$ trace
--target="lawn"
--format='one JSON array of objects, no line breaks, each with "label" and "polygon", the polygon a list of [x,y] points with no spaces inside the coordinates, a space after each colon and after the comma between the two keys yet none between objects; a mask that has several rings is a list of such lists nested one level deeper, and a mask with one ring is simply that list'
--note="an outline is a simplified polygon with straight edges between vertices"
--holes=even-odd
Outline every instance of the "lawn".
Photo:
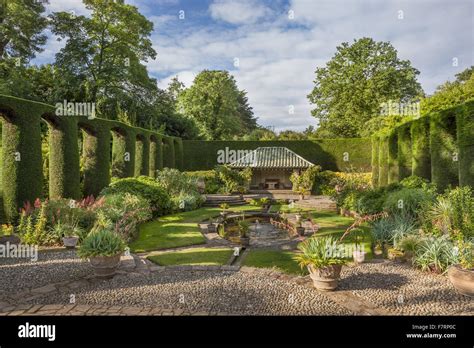
[{"label": "lawn", "polygon": [[[205,244],[205,239],[202,235],[198,226],[199,222],[219,215],[220,209],[213,207],[205,207],[193,211],[185,212],[164,216],[154,221],[142,224],[139,228],[139,233],[137,239],[130,244],[131,251],[136,252],[142,252],[202,244]],[[248,205],[231,207],[231,211],[242,211],[255,210],[255,207]]]},{"label": "lawn", "polygon": [[226,265],[233,253],[233,249],[227,248],[192,248],[171,252],[165,252],[147,257],[149,260],[161,266],[176,265]]},{"label": "lawn", "polygon": [[[354,218],[342,216],[332,211],[312,211],[313,220],[320,226],[320,228],[317,233],[318,236],[327,235],[331,235],[340,238],[348,227],[354,222]],[[355,243],[356,235],[359,239],[359,243],[363,245],[366,253],[366,259],[372,259],[371,244],[372,240],[369,226],[365,224],[359,227],[363,231],[358,235],[354,232],[348,235],[343,239],[343,243],[354,245]]]},{"label": "lawn", "polygon": [[293,258],[296,252],[287,251],[269,250],[250,250],[246,255],[243,261],[242,265],[251,267],[264,268],[274,268],[285,273],[291,274],[304,275],[308,274],[306,268],[302,270],[298,264]]}]

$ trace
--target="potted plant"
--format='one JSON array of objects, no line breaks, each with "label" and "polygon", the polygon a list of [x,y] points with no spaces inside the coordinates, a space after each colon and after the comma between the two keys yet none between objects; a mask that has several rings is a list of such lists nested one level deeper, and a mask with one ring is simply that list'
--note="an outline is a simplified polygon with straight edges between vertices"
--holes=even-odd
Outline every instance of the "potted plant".
[{"label": "potted plant", "polygon": [[83,241],[78,251],[79,256],[84,259],[88,259],[98,277],[107,278],[113,276],[120,262],[120,257],[125,248],[125,244],[121,237],[110,229],[102,227],[98,227],[93,229]]},{"label": "potted plant", "polygon": [[228,213],[229,205],[228,203],[221,203],[223,204],[219,204],[221,205],[219,206],[221,210],[220,214],[225,218],[226,217]]},{"label": "potted plant", "polygon": [[243,246],[249,246],[250,239],[248,235],[250,225],[248,221],[242,220],[241,219],[238,223],[239,230],[240,236],[240,242],[242,245]]},{"label": "potted plant", "polygon": [[299,236],[304,236],[305,232],[305,227],[302,226],[302,222],[301,221],[297,221],[296,224],[296,231]]},{"label": "potted plant", "polygon": [[64,223],[59,220],[52,228],[51,232],[57,236],[58,236],[58,239],[62,239],[64,247],[68,249],[72,249],[76,248],[79,240],[79,236],[82,236],[84,233],[83,229],[76,223]]},{"label": "potted plant", "polygon": [[298,249],[302,252],[294,257],[301,267],[307,267],[314,286],[316,289],[324,291],[333,291],[337,286],[342,266],[346,263],[343,250],[337,239],[331,236],[319,237],[313,236],[298,245]]},{"label": "potted plant", "polygon": [[448,277],[450,281],[457,291],[462,294],[470,297],[474,297],[474,263],[472,254],[473,252],[473,246],[472,242],[463,241],[459,241],[457,246],[459,263],[451,266],[448,269]]}]

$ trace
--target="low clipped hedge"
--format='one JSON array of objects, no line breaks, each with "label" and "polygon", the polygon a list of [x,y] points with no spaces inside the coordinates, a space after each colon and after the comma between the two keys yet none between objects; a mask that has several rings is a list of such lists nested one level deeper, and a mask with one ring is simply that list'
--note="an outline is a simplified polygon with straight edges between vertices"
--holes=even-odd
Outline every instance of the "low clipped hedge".
[{"label": "low clipped hedge", "polygon": [[161,216],[170,212],[172,207],[171,198],[167,191],[155,180],[146,176],[141,176],[136,178],[130,178],[116,179],[107,187],[101,191],[100,195],[118,194],[129,193],[146,199],[150,202],[154,218],[155,217]]}]

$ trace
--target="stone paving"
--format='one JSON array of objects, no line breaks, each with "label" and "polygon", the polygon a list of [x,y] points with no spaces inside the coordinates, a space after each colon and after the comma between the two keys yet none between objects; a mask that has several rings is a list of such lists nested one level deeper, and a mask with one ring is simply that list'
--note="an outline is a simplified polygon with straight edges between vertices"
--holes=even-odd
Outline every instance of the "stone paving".
[{"label": "stone paving", "polygon": [[[94,277],[87,263],[78,260],[72,251],[60,251],[41,255],[40,260],[49,266],[2,260],[0,267],[0,314],[5,315],[385,315],[390,314],[427,315],[457,314],[474,316],[473,299],[457,294],[445,276],[426,274],[405,265],[391,262],[369,263],[343,268],[339,291],[325,293],[315,290],[309,277],[291,276],[273,270],[234,266],[173,266],[161,267],[135,255],[124,259],[118,273],[113,279],[103,280]],[[39,270],[43,274],[35,276],[25,287],[23,275],[16,277],[15,273],[24,271],[30,267],[29,274]],[[51,262],[54,254],[61,262]]]}]

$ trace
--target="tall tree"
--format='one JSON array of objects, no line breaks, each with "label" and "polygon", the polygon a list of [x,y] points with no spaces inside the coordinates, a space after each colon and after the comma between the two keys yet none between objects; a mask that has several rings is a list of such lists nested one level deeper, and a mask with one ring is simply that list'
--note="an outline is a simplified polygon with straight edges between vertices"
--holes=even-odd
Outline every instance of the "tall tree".
[{"label": "tall tree", "polygon": [[434,94],[421,100],[421,114],[426,114],[448,108],[470,100],[474,99],[474,66],[472,66],[455,75],[456,79],[452,82],[446,82],[442,85],[438,86]]},{"label": "tall tree", "polygon": [[135,6],[125,4],[121,1],[83,0],[85,7],[91,11],[90,17],[72,15],[66,12],[59,12],[52,15],[52,31],[62,39],[66,39],[66,45],[56,56],[56,65],[63,71],[63,76],[69,80],[77,98],[83,97],[89,101],[97,103],[97,108],[104,118],[116,115],[118,102],[122,109],[130,113],[137,112],[144,112],[146,108],[153,104],[157,89],[156,81],[148,76],[147,68],[141,63],[156,58],[156,53],[149,38],[153,28],[153,24],[140,14]]},{"label": "tall tree", "polygon": [[47,25],[47,20],[43,15],[45,8],[42,2],[35,0],[0,0],[0,61],[11,57],[20,58],[26,60],[35,57],[35,53],[42,50],[41,46],[46,43],[46,36],[43,32]]},{"label": "tall tree", "polygon": [[180,106],[186,116],[191,117],[195,120],[199,128],[201,136],[209,140],[214,140],[229,139],[233,134],[238,134],[242,123],[238,116],[238,111],[239,105],[238,101],[239,93],[234,78],[226,71],[214,71],[204,70],[195,77],[193,85],[181,93],[179,100]]},{"label": "tall tree", "polygon": [[237,111],[238,116],[242,122],[243,126],[241,133],[246,134],[257,128],[257,119],[254,115],[253,108],[249,104],[247,94],[247,92],[243,90],[239,92],[237,99],[238,104]]},{"label": "tall tree", "polygon": [[368,135],[364,130],[367,122],[379,114],[381,104],[390,100],[403,103],[421,97],[423,93],[422,89],[416,78],[419,73],[417,69],[413,68],[409,60],[400,60],[394,47],[388,42],[376,42],[370,38],[363,38],[355,41],[351,46],[346,41],[337,47],[337,52],[324,67],[316,69],[315,87],[308,97],[310,101],[316,107],[312,110],[312,114],[319,122],[319,134],[332,137],[355,137]]}]

